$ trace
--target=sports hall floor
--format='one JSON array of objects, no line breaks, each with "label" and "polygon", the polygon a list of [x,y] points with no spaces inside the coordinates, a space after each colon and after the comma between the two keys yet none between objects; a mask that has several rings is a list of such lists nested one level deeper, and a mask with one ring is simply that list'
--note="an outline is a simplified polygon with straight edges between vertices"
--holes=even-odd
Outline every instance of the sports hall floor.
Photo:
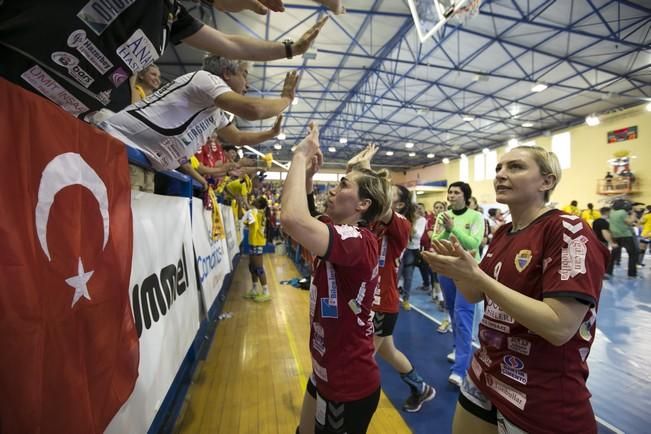
[{"label": "sports hall floor", "polygon": [[[237,267],[223,312],[233,312],[232,318],[220,321],[206,360],[200,364],[175,427],[177,433],[261,434],[266,433],[293,434],[296,427],[306,381],[310,372],[308,306],[308,291],[276,283],[299,275],[291,260],[286,255],[265,255],[265,265],[273,299],[268,303],[257,303],[241,298],[250,283],[247,269],[248,259],[244,256]],[[638,270],[641,279],[627,281],[623,267],[616,268],[614,279],[604,282],[599,309],[597,338],[589,358],[590,370],[589,386],[593,394],[592,402],[598,418],[600,433],[650,433],[651,423],[651,262],[647,259],[647,267]],[[401,311],[394,337],[398,346],[410,359],[425,379],[437,389],[437,396],[418,413],[410,414],[399,410],[409,391],[397,374],[380,360],[383,394],[368,434],[449,433],[458,391],[447,382],[449,365],[445,358],[452,345],[452,334],[437,334],[436,328],[443,315],[422,291],[414,289],[412,299],[415,308],[408,312]],[[415,288],[421,283],[417,270],[413,279]]]}]

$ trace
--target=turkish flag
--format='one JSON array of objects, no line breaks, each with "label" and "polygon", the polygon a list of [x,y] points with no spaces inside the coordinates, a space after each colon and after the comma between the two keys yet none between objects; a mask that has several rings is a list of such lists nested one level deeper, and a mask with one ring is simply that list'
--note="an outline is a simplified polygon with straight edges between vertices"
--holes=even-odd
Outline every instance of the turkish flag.
[{"label": "turkish flag", "polygon": [[101,433],[132,392],[138,375],[139,345],[128,296],[133,236],[127,156],[124,145],[107,134],[74,118],[54,104],[0,78],[0,326],[0,434],[54,433]]}]

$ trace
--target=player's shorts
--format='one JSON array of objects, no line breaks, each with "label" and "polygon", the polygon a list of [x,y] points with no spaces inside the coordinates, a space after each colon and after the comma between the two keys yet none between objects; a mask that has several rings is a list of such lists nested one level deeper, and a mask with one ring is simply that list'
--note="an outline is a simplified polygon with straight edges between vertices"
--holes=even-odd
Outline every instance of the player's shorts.
[{"label": "player's shorts", "polygon": [[467,411],[477,417],[491,424],[497,425],[499,434],[527,434],[527,432],[519,428],[505,418],[501,413],[483,393],[476,386],[468,374],[466,375],[461,387],[458,401],[461,406]]},{"label": "player's shorts", "polygon": [[374,315],[373,320],[375,335],[379,337],[383,337],[392,336],[396,323],[397,323],[398,313],[375,312]]},{"label": "player's shorts", "polygon": [[259,255],[263,255],[264,246],[249,246],[249,254],[252,255],[256,256]]},{"label": "player's shorts", "polygon": [[355,401],[343,402],[337,402],[328,400],[319,394],[311,377],[307,385],[307,391],[316,401],[315,434],[365,434],[378,405],[380,396],[380,387],[370,395],[366,397]]}]

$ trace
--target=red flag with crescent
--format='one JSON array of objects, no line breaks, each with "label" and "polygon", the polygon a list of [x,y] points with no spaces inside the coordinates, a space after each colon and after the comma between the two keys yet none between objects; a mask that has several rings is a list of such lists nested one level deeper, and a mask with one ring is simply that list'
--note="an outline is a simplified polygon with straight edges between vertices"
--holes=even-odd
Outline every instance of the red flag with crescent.
[{"label": "red flag with crescent", "polygon": [[49,101],[0,78],[0,198],[0,362],[0,433],[69,433],[100,434],[132,392],[138,375],[139,345],[128,296],[133,236],[127,156],[124,145],[99,130],[76,119]]}]

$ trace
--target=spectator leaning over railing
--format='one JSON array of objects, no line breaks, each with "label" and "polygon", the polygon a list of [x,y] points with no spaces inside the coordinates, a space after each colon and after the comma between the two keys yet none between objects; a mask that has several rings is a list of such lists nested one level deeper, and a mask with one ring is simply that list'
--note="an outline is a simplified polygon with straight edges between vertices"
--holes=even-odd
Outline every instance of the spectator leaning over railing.
[{"label": "spectator leaning over railing", "polygon": [[294,71],[287,74],[280,98],[257,98],[244,96],[247,85],[247,63],[210,56],[204,60],[204,69],[183,75],[144,99],[128,107],[100,123],[100,127],[123,142],[142,151],[156,171],[179,169],[196,178],[196,173],[189,163],[190,159],[207,140],[211,133],[216,129],[220,137],[234,144],[256,144],[275,136],[279,130],[279,118],[271,130],[259,132],[244,132],[237,129],[226,115],[225,110],[248,120],[263,119],[278,115],[293,101],[298,76]]}]

